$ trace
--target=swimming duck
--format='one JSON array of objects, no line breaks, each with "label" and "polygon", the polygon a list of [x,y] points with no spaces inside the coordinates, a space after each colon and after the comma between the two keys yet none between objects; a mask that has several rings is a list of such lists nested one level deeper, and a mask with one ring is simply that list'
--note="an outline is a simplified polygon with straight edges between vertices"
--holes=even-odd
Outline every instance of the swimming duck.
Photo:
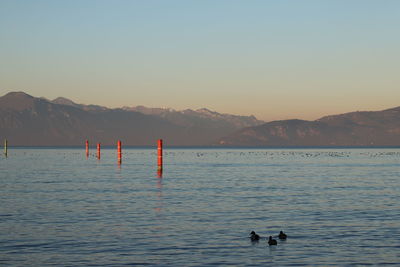
[{"label": "swimming duck", "polygon": [[260,238],[260,236],[253,231],[250,233],[250,237],[251,241],[258,241]]},{"label": "swimming duck", "polygon": [[277,241],[274,239],[272,239],[272,236],[269,236],[269,238],[268,242],[269,246],[273,245],[277,245]]},{"label": "swimming duck", "polygon": [[279,239],[284,240],[288,237],[287,236],[284,232],[283,234],[283,231],[280,231],[279,236],[278,234]]}]

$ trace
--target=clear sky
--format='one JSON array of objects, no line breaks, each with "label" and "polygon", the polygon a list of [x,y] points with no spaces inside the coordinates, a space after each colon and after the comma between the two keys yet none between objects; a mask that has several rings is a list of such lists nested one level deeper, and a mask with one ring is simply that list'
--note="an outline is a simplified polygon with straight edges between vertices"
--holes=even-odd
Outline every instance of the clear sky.
[{"label": "clear sky", "polygon": [[152,107],[190,108],[195,109],[205,107],[220,112],[247,115],[254,114],[258,119],[270,120],[294,118],[313,119],[326,115],[358,110],[377,110],[400,106],[400,1],[394,0],[283,0],[269,1],[241,0],[181,0],[143,0],[139,1],[107,0],[47,0],[0,0],[0,95],[13,91],[24,91],[35,96],[42,96],[52,99],[62,95],[79,103],[97,104],[113,107],[144,105]]}]

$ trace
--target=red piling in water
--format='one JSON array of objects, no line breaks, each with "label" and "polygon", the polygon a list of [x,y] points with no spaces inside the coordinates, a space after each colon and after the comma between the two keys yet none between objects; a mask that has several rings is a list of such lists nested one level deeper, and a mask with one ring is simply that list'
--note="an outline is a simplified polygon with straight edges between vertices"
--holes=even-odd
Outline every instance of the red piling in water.
[{"label": "red piling in water", "polygon": [[87,139],[85,143],[86,145],[86,156],[88,159],[89,153],[89,142]]},{"label": "red piling in water", "polygon": [[158,171],[162,172],[163,166],[163,154],[162,149],[163,143],[162,139],[159,139],[158,142]]},{"label": "red piling in water", "polygon": [[100,149],[101,151],[101,144],[99,143],[97,143],[97,157],[100,161],[101,154]]},{"label": "red piling in water", "polygon": [[121,148],[122,150],[121,146],[122,148],[121,142],[119,139],[117,143],[118,159],[118,164],[121,164],[122,162],[122,153]]}]

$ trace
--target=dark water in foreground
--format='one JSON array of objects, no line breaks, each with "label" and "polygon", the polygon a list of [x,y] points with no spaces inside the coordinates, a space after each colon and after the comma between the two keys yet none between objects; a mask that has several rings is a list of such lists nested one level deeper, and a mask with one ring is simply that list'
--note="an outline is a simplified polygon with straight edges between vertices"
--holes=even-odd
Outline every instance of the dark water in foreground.
[{"label": "dark water in foreground", "polygon": [[[88,266],[105,265],[109,266],[140,265],[200,266],[215,265],[333,265],[400,264],[400,150],[396,149],[227,149],[166,149],[165,154],[163,179],[157,178],[155,149],[132,149],[124,150],[122,167],[117,167],[115,150],[104,150],[100,162],[92,154],[87,161],[83,151],[76,149],[9,149],[9,158],[0,157],[0,266]],[[288,240],[269,248],[265,240],[251,244],[248,236],[252,229],[264,237],[275,235],[282,229],[289,235]]]}]

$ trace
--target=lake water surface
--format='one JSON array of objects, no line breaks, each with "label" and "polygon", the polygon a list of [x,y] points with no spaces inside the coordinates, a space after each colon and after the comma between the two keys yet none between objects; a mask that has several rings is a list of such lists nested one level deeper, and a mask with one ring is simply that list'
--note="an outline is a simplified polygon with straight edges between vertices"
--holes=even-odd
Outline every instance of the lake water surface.
[{"label": "lake water surface", "polygon": [[[124,149],[122,166],[118,166],[116,151],[112,149],[103,149],[101,161],[92,153],[87,160],[82,149],[9,149],[9,157],[0,156],[0,266],[135,266],[148,265],[171,266],[191,266],[228,265],[245,266],[274,265],[279,266],[302,265],[400,265],[400,149],[164,149],[164,169],[162,178],[158,178],[156,149]],[[288,239],[271,248],[265,239],[253,244],[248,237],[252,229],[264,237],[275,236],[282,230],[287,233]]]}]

